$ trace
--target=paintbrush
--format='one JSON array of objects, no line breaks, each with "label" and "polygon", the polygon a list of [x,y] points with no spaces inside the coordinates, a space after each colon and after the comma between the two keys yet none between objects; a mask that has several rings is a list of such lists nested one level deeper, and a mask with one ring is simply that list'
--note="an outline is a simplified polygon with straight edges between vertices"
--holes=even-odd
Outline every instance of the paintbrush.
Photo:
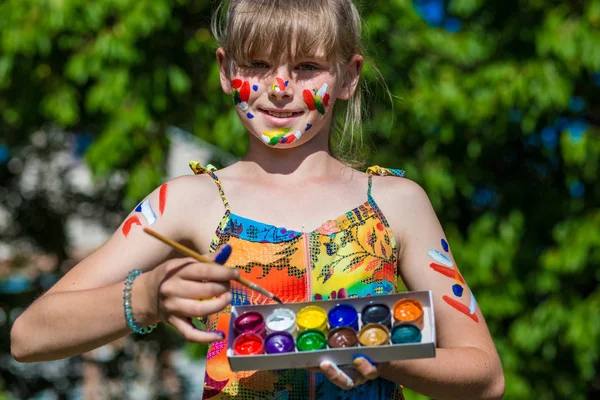
[{"label": "paintbrush", "polygon": [[[153,230],[149,228],[145,227],[143,231],[152,236],[175,249],[181,253],[195,259],[200,262],[220,265],[189,248],[179,243],[167,238]],[[257,292],[278,303],[283,304],[283,302],[276,296],[272,293],[253,282],[241,276],[236,281],[245,286]]]}]

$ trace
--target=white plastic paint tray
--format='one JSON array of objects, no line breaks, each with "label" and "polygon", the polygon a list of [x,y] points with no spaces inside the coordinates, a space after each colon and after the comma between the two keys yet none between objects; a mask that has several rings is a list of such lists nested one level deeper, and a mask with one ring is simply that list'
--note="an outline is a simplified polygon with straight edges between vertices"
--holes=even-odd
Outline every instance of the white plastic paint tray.
[{"label": "white plastic paint tray", "polygon": [[[364,354],[377,363],[399,360],[435,357],[436,342],[435,321],[431,291],[414,291],[387,295],[296,303],[258,305],[236,306],[232,307],[228,338],[227,354],[232,371],[287,369],[318,367],[322,361],[328,360],[338,365],[352,364],[354,354]],[[312,351],[298,351],[280,354],[242,355],[234,355],[233,344],[236,336],[233,325],[234,319],[245,311],[258,311],[266,318],[274,309],[282,307],[289,308],[297,314],[304,306],[313,305],[321,307],[327,311],[338,304],[349,304],[355,307],[359,313],[359,322],[362,327],[360,320],[360,310],[369,303],[384,303],[392,309],[396,302],[407,298],[416,299],[423,305],[423,320],[422,339],[420,343],[394,344],[378,346],[363,346],[344,348],[336,348]]]}]

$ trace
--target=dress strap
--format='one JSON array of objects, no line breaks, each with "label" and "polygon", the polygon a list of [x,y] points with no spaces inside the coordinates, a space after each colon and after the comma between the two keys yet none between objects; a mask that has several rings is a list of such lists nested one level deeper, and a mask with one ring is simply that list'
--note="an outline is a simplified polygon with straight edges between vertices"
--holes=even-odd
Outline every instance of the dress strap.
[{"label": "dress strap", "polygon": [[371,194],[372,184],[372,176],[375,175],[384,176],[388,176],[405,177],[405,171],[400,169],[395,169],[385,168],[375,165],[377,166],[372,166],[367,169],[366,172],[368,175],[368,199],[371,200],[372,198]]},{"label": "dress strap", "polygon": [[194,174],[198,175],[206,173],[213,179],[217,186],[225,208],[225,214],[228,215],[230,214],[230,207],[223,190],[221,182],[217,176],[214,171],[218,170],[212,165],[208,163],[206,167],[195,161],[190,161],[189,164],[190,167],[194,173]]}]

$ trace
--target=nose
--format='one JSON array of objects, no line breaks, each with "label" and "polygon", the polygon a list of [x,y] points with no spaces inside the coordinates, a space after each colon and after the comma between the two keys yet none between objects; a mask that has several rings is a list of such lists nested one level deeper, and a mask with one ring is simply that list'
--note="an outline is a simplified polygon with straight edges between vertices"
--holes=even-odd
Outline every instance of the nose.
[{"label": "nose", "polygon": [[277,73],[273,79],[273,81],[270,86],[270,97],[280,99],[288,97],[293,97],[294,94],[292,85],[289,79],[285,74]]}]

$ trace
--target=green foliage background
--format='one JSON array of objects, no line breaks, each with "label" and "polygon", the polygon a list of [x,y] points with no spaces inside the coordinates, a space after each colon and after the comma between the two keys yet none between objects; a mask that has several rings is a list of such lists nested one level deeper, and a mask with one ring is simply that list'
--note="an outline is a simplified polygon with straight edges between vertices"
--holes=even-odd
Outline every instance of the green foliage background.
[{"label": "green foliage background", "polygon": [[[369,163],[408,170],[406,175],[425,187],[443,224],[457,260],[478,299],[502,358],[507,382],[506,399],[584,399],[600,393],[600,189],[597,185],[600,153],[599,125],[600,119],[600,1],[506,0],[449,0],[445,13],[461,20],[462,28],[454,33],[426,23],[411,0],[363,1],[362,6],[369,52],[394,96],[393,105],[387,100],[375,69],[367,65],[363,76],[371,88],[370,118],[365,126],[371,151]],[[91,132],[95,139],[85,158],[99,177],[124,169],[130,173],[122,207],[129,209],[163,180],[167,126],[175,125],[239,157],[245,152],[245,134],[227,97],[221,93],[208,19],[215,4],[205,1],[183,0],[5,0],[0,3],[0,144],[14,152],[28,141],[28,136],[39,127],[54,124],[70,130]],[[573,97],[584,103],[575,107]]]}]

